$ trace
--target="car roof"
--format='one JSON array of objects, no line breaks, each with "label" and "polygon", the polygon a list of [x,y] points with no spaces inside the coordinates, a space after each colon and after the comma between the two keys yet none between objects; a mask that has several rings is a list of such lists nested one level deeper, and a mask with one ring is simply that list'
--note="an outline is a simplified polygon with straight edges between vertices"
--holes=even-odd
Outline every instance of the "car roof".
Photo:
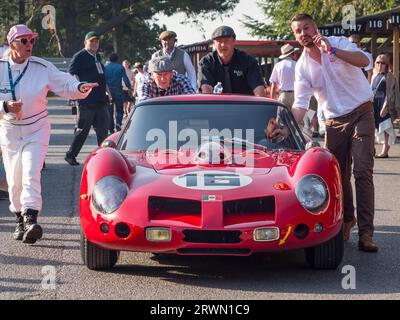
[{"label": "car roof", "polygon": [[189,95],[180,95],[159,97],[146,100],[137,105],[140,105],[176,102],[183,103],[187,102],[188,103],[193,102],[197,103],[206,102],[235,102],[258,103],[264,103],[280,104],[277,100],[261,97],[249,96],[245,95],[223,94],[193,94]]}]

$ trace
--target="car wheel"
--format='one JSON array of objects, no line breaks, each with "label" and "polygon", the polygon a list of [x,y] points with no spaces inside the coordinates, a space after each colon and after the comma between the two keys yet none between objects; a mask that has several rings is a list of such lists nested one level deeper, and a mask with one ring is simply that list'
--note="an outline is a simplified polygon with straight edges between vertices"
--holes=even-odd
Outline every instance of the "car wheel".
[{"label": "car wheel", "polygon": [[312,268],[319,269],[337,269],[341,262],[342,262],[344,251],[343,228],[341,228],[339,233],[335,237],[328,241],[318,246],[310,248],[305,249],[305,257],[307,262]]},{"label": "car wheel", "polygon": [[97,246],[88,241],[81,229],[81,235],[80,246],[81,256],[84,263],[90,270],[108,270],[114,267],[118,260],[120,251],[104,249]]}]

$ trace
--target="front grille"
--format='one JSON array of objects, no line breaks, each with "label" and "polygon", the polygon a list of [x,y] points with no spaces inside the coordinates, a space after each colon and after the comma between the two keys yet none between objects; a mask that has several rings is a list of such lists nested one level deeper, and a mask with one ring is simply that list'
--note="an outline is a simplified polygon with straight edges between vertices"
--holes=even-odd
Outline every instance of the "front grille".
[{"label": "front grille", "polygon": [[230,255],[249,255],[251,251],[249,250],[251,249],[231,248],[226,248],[228,249],[220,248],[181,248],[183,249],[178,249],[177,252],[183,254],[202,254],[206,255],[209,254]]},{"label": "front grille", "polygon": [[221,244],[231,244],[240,243],[241,241],[240,237],[241,233],[240,231],[219,231],[197,230],[184,230],[183,233],[185,237],[183,241],[191,243],[198,243]]},{"label": "front grille", "polygon": [[168,212],[197,215],[201,215],[201,202],[199,201],[182,199],[168,198],[162,197],[150,196],[148,204],[149,207],[149,211]]},{"label": "front grille", "polygon": [[261,198],[257,198],[245,199],[229,201],[224,202],[223,206],[224,214],[235,214],[258,213],[270,213],[275,214],[275,201],[274,197],[263,197]]}]

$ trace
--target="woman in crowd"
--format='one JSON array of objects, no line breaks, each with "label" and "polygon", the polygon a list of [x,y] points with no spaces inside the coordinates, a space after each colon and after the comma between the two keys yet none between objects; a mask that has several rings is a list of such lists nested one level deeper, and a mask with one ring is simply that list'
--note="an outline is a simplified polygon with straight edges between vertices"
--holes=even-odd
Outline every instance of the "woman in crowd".
[{"label": "woman in crowd", "polygon": [[398,107],[400,101],[399,98],[399,91],[397,82],[393,75],[389,70],[389,60],[387,56],[382,54],[376,58],[373,78],[372,76],[371,86],[374,93],[374,110],[376,133],[376,139],[378,143],[382,143],[383,145],[381,152],[374,157],[379,158],[387,158],[389,157],[388,153],[390,148],[390,145],[395,143],[396,135],[393,126],[392,119],[396,118],[397,114],[396,108]]}]

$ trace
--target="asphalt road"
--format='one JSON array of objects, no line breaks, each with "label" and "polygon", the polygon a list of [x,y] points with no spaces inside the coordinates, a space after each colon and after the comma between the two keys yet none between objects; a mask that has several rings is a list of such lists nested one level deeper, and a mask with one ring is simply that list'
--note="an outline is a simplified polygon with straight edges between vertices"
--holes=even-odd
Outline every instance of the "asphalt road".
[{"label": "asphalt road", "polygon": [[[96,272],[88,270],[81,262],[79,247],[79,222],[77,206],[78,192],[82,167],[71,167],[63,159],[72,137],[74,119],[64,101],[51,101],[52,139],[42,180],[44,204],[40,222],[44,229],[44,238],[32,247],[12,240],[11,234],[14,229],[14,219],[8,211],[8,200],[0,200],[0,299],[189,299],[193,300],[230,299],[394,299],[400,299],[400,215],[399,209],[400,187],[400,144],[393,146],[390,151],[390,158],[376,161],[375,177],[376,193],[376,230],[375,239],[381,250],[376,254],[361,253],[357,248],[357,230],[353,231],[350,242],[345,244],[345,255],[342,266],[337,271],[316,271],[308,269],[301,251],[242,258],[155,256],[149,253],[122,253],[118,264],[112,272]],[[78,159],[81,163],[95,147],[95,138],[92,133]],[[354,267],[355,275],[354,282],[347,281],[349,274],[345,272],[349,266]],[[351,289],[344,289],[342,283],[350,284]]]}]

